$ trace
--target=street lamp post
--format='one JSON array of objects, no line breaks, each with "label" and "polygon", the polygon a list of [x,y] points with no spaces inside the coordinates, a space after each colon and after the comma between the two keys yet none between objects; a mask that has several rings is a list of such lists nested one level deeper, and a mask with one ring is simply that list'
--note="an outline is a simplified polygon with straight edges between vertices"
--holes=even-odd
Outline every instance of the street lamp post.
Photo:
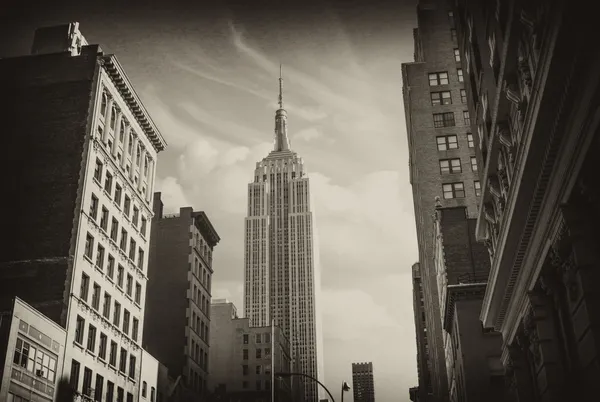
[{"label": "street lamp post", "polygon": [[286,377],[299,376],[304,377],[310,379],[314,381],[322,387],[327,393],[331,399],[331,402],[335,402],[335,400],[330,392],[320,381],[313,377],[309,375],[302,373],[275,373],[275,377],[286,378]]},{"label": "street lamp post", "polygon": [[341,393],[341,402],[343,402],[344,398],[344,392],[351,390],[350,389],[350,388],[346,381],[342,382]]}]

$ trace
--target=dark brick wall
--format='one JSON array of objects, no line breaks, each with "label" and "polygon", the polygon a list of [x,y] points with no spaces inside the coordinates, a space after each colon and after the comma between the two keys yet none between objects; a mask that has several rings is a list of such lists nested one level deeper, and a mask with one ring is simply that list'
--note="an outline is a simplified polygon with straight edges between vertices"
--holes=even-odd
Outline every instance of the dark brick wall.
[{"label": "dark brick wall", "polygon": [[189,287],[188,274],[190,265],[188,260],[191,249],[189,244],[190,240],[189,228],[192,223],[191,219],[177,218],[157,219],[156,215],[152,222],[149,266],[143,339],[144,345],[151,354],[167,367],[171,376],[176,377],[181,374],[185,363],[184,349],[185,345],[185,330],[187,323],[186,310],[190,304],[185,293]]},{"label": "dark brick wall", "polygon": [[475,236],[476,219],[469,219],[466,215],[466,208],[462,207],[455,208],[443,208],[438,211],[440,215],[442,240],[445,264],[447,270],[448,284],[456,284],[460,278],[465,278],[469,275],[471,281],[478,281],[485,282],[490,269],[490,259],[486,248],[483,244],[476,241]]},{"label": "dark brick wall", "polygon": [[0,165],[5,174],[4,195],[0,200],[4,213],[2,229],[4,242],[0,256],[0,308],[12,304],[12,298],[17,295],[59,323],[67,271],[70,265],[68,258],[72,242],[72,233],[76,217],[76,209],[91,100],[95,89],[94,82],[97,71],[97,46],[84,47],[81,56],[73,57],[66,53],[23,57],[0,60],[0,93],[4,100],[0,113],[6,150]]}]

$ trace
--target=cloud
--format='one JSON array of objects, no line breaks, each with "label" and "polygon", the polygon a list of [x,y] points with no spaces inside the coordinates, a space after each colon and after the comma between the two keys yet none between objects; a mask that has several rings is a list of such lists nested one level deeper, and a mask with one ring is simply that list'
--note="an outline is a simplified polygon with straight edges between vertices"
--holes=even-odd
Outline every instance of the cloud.
[{"label": "cloud", "polygon": [[186,206],[190,205],[182,187],[176,178],[172,177],[166,177],[163,179],[157,178],[155,184],[155,191],[161,192],[161,199],[163,203],[163,211],[165,214],[174,213],[178,213],[180,208]]},{"label": "cloud", "polygon": [[313,127],[312,127],[296,132],[293,136],[294,139],[299,139],[307,142],[322,137],[322,133],[317,129]]}]

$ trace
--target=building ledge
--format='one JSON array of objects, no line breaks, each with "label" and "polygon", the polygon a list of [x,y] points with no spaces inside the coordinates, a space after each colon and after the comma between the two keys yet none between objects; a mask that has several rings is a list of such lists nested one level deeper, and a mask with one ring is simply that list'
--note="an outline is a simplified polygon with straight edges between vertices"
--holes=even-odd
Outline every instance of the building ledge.
[{"label": "building ledge", "polygon": [[452,326],[456,302],[461,301],[483,299],[486,290],[487,284],[486,282],[478,282],[476,283],[464,283],[447,286],[446,297],[444,308],[443,325],[445,330],[450,333]]}]

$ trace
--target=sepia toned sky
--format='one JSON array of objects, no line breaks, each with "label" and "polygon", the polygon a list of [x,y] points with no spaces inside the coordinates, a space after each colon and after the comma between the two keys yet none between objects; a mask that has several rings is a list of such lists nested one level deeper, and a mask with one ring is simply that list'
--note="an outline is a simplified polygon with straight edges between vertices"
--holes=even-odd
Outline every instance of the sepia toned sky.
[{"label": "sepia toned sky", "polygon": [[[415,339],[412,306],[411,266],[417,259],[416,239],[402,98],[401,63],[413,61],[413,29],[416,25],[416,1],[260,1],[167,1],[137,0],[81,2],[56,1],[51,8],[21,0],[0,15],[1,57],[28,53],[35,27],[78,21],[86,39],[117,55],[140,97],[170,146],[159,157],[157,191],[162,191],[167,212],[177,212],[180,206],[190,206],[206,212],[222,239],[215,251],[213,297],[231,299],[242,312],[243,237],[247,184],[252,180],[255,163],[267,155],[273,144],[274,115],[277,105],[279,63],[283,63],[284,93],[292,149],[304,158],[311,182],[321,258],[325,375],[325,385],[338,397],[342,380],[351,383],[351,362],[373,361],[377,402],[408,402],[408,388],[417,384]],[[345,401],[352,401],[352,392],[345,394]]]}]

